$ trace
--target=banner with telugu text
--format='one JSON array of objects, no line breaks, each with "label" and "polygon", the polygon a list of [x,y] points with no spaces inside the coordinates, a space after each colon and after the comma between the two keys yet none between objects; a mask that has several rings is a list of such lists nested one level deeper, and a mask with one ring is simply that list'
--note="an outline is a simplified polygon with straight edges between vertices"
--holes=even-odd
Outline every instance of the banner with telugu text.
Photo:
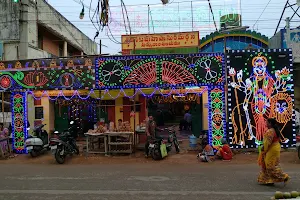
[{"label": "banner with telugu text", "polygon": [[199,33],[200,32],[197,31],[193,32],[188,32],[172,33],[154,34],[150,34],[128,35],[122,35],[122,51],[126,50],[141,49],[146,49],[165,48],[169,48],[190,47],[195,47],[199,46]]}]

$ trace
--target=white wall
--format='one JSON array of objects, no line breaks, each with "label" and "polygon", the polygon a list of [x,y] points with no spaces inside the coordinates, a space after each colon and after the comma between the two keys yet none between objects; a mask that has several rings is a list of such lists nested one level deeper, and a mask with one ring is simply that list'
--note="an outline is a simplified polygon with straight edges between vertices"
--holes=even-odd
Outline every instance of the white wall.
[{"label": "white wall", "polygon": [[43,58],[50,58],[50,54],[47,52],[40,49],[29,46],[28,49],[28,58],[32,59]]},{"label": "white wall", "polygon": [[17,52],[19,44],[20,43],[5,43],[3,47],[4,51],[3,54],[4,52],[3,60],[17,60]]},{"label": "white wall", "polygon": [[14,3],[13,0],[0,0],[0,16],[1,14],[0,21],[0,40],[6,41],[19,40],[20,36],[19,33],[19,4]]}]

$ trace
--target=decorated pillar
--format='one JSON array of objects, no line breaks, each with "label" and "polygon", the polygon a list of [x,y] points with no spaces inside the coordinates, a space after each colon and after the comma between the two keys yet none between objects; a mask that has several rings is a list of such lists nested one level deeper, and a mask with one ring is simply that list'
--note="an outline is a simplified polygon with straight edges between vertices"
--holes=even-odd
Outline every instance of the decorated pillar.
[{"label": "decorated pillar", "polygon": [[26,153],[25,145],[25,141],[27,137],[28,132],[27,131],[27,93],[25,92],[13,92],[11,97],[12,113],[12,128],[13,144],[13,148],[16,152],[17,153]]},{"label": "decorated pillar", "polygon": [[225,102],[225,98],[224,87],[219,87],[212,88],[208,88],[208,100],[209,106],[208,104],[209,109],[208,113],[209,125],[209,142],[213,147],[217,147],[222,145],[222,142],[221,142],[223,138],[226,138],[226,121]]}]

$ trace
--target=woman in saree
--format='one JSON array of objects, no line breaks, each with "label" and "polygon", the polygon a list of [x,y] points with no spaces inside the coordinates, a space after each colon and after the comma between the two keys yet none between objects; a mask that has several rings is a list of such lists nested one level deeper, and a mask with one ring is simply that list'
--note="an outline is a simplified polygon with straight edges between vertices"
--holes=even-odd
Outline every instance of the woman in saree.
[{"label": "woman in saree", "polygon": [[287,173],[283,173],[279,165],[281,145],[280,144],[280,132],[277,126],[277,123],[275,119],[268,119],[267,122],[267,127],[268,129],[264,135],[263,141],[263,145],[260,153],[258,162],[261,167],[261,171],[258,178],[258,182],[259,184],[268,185],[273,185],[275,184],[273,183],[284,182],[285,185],[289,180],[290,178]]}]

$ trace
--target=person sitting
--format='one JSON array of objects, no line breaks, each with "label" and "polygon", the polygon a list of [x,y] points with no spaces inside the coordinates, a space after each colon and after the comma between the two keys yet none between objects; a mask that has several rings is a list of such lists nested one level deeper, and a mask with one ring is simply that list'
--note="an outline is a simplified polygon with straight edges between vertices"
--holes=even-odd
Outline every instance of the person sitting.
[{"label": "person sitting", "polygon": [[200,161],[205,162],[211,162],[213,159],[214,155],[214,151],[213,149],[209,144],[207,139],[206,139],[202,141],[202,145],[203,149],[202,153],[199,153],[197,157]]},{"label": "person sitting", "polygon": [[217,153],[216,152],[216,157],[225,161],[229,161],[232,160],[233,154],[230,148],[230,147],[227,142],[226,139],[222,139],[222,145],[224,145],[220,148],[219,149]]},{"label": "person sitting", "polygon": [[116,126],[117,130],[120,130],[122,127],[123,123],[122,119],[119,119],[118,121],[117,128]]}]

